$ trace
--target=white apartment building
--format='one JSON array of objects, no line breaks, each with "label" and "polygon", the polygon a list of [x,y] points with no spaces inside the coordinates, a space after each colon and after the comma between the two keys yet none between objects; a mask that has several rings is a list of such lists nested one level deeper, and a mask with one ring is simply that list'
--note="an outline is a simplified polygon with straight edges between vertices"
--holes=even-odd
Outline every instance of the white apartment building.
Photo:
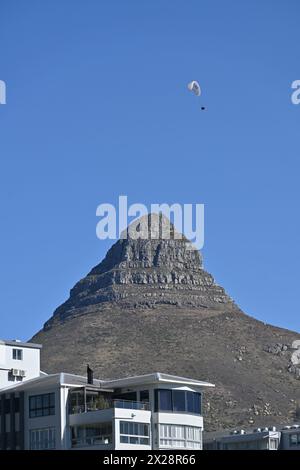
[{"label": "white apartment building", "polygon": [[[202,413],[202,392],[207,387],[215,387],[210,383],[156,372],[139,376],[110,380],[89,380],[87,378],[67,373],[45,375],[38,370],[35,378],[30,378],[26,373],[23,378],[0,389],[0,449],[90,449],[107,450],[202,449],[203,418]],[[21,349],[31,348],[40,351],[39,346],[26,343],[18,343]],[[8,376],[10,363],[5,364]],[[10,342],[4,342],[8,347]]]},{"label": "white apartment building", "polygon": [[0,390],[3,388],[22,381],[38,377],[40,374],[40,350],[42,346],[38,344],[28,343],[24,343],[18,340],[8,341],[0,340]]},{"label": "white apartment building", "polygon": [[296,424],[288,426],[274,426],[262,428],[257,428],[253,430],[235,430],[230,432],[223,430],[225,431],[206,433],[203,440],[203,448],[206,450],[300,450],[300,425]]}]

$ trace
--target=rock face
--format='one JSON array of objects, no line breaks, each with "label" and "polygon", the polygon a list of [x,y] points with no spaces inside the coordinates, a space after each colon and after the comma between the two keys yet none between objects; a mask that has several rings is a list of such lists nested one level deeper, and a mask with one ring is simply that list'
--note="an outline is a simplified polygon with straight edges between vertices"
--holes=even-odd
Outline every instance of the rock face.
[{"label": "rock face", "polygon": [[[201,255],[183,235],[177,233],[172,225],[164,217],[153,214],[146,217],[148,227],[146,239],[130,239],[130,227],[127,231],[127,239],[121,239],[111,247],[103,261],[91,270],[89,274],[75,285],[70,293],[70,298],[54,312],[54,318],[58,317],[62,320],[75,313],[76,309],[112,302],[124,308],[155,308],[160,305],[172,305],[181,307],[218,308],[221,304],[229,309],[235,309],[233,302],[226,294],[223,288],[215,284],[213,277],[203,270]],[[169,226],[169,239],[164,238],[166,226]],[[150,239],[151,229],[156,237],[155,239]],[[51,326],[52,319],[46,324],[46,328]]]},{"label": "rock face", "polygon": [[102,262],[92,269],[89,274],[74,286],[67,301],[58,308],[40,331],[31,340],[43,344],[42,355],[42,369],[49,373],[63,371],[85,374],[86,363],[91,364],[98,378],[112,378],[158,371],[210,381],[216,383],[216,389],[205,393],[206,429],[212,430],[224,427],[266,426],[272,424],[289,422],[300,417],[298,402],[300,398],[299,375],[291,371],[291,358],[295,350],[292,346],[300,338],[299,334],[264,324],[244,314],[225,292],[203,268],[200,253],[192,249],[189,241],[182,237],[171,227],[169,239],[165,239],[161,218],[157,218],[148,223],[148,230],[157,234],[155,239],[135,239],[128,228],[127,239],[122,239],[113,245]]}]

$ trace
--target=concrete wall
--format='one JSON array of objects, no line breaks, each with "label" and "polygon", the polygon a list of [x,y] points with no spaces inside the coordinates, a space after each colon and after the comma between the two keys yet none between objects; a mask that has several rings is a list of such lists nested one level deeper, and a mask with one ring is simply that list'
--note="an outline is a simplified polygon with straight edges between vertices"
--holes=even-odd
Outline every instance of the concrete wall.
[{"label": "concrete wall", "polygon": [[[65,449],[65,442],[63,438],[64,436],[61,425],[61,418],[60,395],[60,387],[51,388],[46,388],[33,390],[29,392],[25,392],[24,397],[24,413],[25,417],[24,430],[24,443],[25,449],[30,449],[30,431],[39,429],[50,428],[55,427],[55,435],[56,449]],[[47,393],[52,393],[55,392],[55,415],[49,416],[30,418],[29,415],[29,397],[32,396]]]}]

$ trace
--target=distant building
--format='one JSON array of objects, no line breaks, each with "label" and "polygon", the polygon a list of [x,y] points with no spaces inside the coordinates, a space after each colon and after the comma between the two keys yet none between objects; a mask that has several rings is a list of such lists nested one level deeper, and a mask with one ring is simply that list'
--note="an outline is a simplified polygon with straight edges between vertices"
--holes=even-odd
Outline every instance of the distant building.
[{"label": "distant building", "polygon": [[38,344],[28,343],[24,343],[18,340],[10,341],[0,340],[0,390],[5,387],[27,380],[38,377],[40,374],[40,350],[42,346]]},{"label": "distant building", "polygon": [[[7,377],[15,363],[10,361],[20,360],[26,375],[15,375],[23,379],[2,381],[5,385],[0,391],[0,449],[100,449],[104,450],[123,449],[187,449],[202,450],[203,419],[202,414],[202,389],[215,386],[206,382],[158,373],[106,381],[93,379],[90,368],[88,378],[66,373],[48,375],[39,373],[39,356],[40,346],[4,341],[0,344],[12,348],[1,363]],[[28,349],[39,352],[32,355],[32,362],[27,362]],[[11,352],[15,349],[23,350],[23,354]],[[15,354],[23,358],[14,359]],[[37,375],[32,377],[34,369]]]},{"label": "distant building", "polygon": [[300,425],[294,425],[290,426],[286,426],[282,429],[281,436],[281,440],[280,447],[281,449],[290,450],[300,450]]},{"label": "distant building", "polygon": [[269,428],[259,428],[252,431],[247,431],[243,430],[230,432],[226,431],[214,433],[207,433],[204,437],[203,448],[206,450],[300,450],[300,425],[294,425],[292,426],[285,426],[279,430],[274,426]]}]

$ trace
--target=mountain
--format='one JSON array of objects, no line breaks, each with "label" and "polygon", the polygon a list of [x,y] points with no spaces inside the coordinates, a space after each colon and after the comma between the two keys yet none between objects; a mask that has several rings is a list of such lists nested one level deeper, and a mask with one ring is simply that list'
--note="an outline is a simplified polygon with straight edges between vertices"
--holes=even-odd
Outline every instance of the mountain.
[{"label": "mountain", "polygon": [[[206,429],[211,430],[241,426],[262,426],[293,421],[300,417],[300,381],[300,369],[292,362],[293,342],[300,339],[298,333],[265,324],[245,314],[203,268],[201,255],[186,238],[177,232],[171,223],[169,240],[162,236],[165,224],[170,222],[161,216],[147,216],[137,221],[135,228],[137,232],[147,221],[148,239],[136,239],[131,236],[130,227],[126,231],[127,238],[120,239],[113,245],[102,262],[95,267],[71,289],[69,299],[56,309],[53,315],[31,340],[43,344],[41,361],[42,369],[49,373],[63,371],[84,374],[87,362],[91,365],[99,378],[113,378],[158,371],[210,381],[216,384],[216,389],[205,392],[204,406]],[[156,238],[149,238],[155,232]]]}]

